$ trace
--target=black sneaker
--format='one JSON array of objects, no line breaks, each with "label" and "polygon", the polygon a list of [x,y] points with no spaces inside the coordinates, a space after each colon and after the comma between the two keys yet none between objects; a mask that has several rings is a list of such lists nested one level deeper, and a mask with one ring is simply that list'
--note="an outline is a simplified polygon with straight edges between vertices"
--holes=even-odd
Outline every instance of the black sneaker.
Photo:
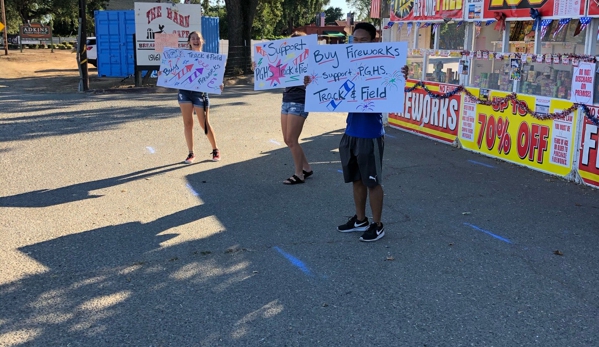
[{"label": "black sneaker", "polygon": [[383,237],[384,237],[385,233],[384,231],[384,227],[382,223],[380,227],[378,227],[376,223],[372,223],[366,232],[361,236],[359,240],[361,241],[368,242],[376,241]]},{"label": "black sneaker", "polygon": [[337,229],[338,231],[343,232],[365,231],[367,230],[369,226],[368,219],[369,218],[365,217],[365,220],[360,222],[357,218],[357,215],[355,215],[349,219],[347,223],[338,226]]}]

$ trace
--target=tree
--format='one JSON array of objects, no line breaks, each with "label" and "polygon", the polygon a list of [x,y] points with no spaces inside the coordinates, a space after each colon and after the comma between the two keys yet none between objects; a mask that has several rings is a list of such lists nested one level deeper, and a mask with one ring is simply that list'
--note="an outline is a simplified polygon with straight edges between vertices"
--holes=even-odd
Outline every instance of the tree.
[{"label": "tree", "polygon": [[[30,22],[41,22],[45,24],[52,24],[53,28],[53,34],[58,36],[63,35],[70,35],[77,32],[79,13],[79,0],[5,0],[5,4],[7,8],[7,16],[9,13],[18,16],[19,24]],[[94,22],[93,17],[94,11],[104,9],[108,3],[108,0],[86,0],[86,17],[87,21],[86,32],[94,33]]]},{"label": "tree", "polygon": [[324,7],[330,3],[330,0],[282,0],[283,16],[286,26],[285,34],[291,34],[295,28],[295,27],[302,26],[314,21],[315,15],[321,12]]},{"label": "tree", "polygon": [[338,7],[332,8],[334,7],[330,7],[324,11],[325,13],[325,23],[333,23],[338,20],[341,20],[345,15],[342,9]]},{"label": "tree", "polygon": [[281,28],[280,23],[280,19],[282,16],[282,6],[280,0],[260,0],[258,6],[253,25],[253,38],[258,39],[268,38],[267,39],[275,38],[281,35],[280,30]]},{"label": "tree", "polygon": [[[381,26],[381,18],[371,18],[370,16],[371,4],[371,0],[346,0],[347,5],[356,9],[356,21],[369,22],[376,26]],[[387,0],[380,0],[383,1],[389,1]]]},{"label": "tree", "polygon": [[355,11],[356,16],[355,17],[356,21],[368,21],[370,18],[371,0],[346,0],[347,5],[353,8],[357,11]]},{"label": "tree", "polygon": [[[6,19],[7,23],[4,23],[6,27],[7,33],[8,34],[18,34],[19,32],[19,27],[22,23],[22,22],[16,10],[10,6],[5,2],[6,12]],[[2,36],[2,33],[0,33],[0,36]]]},{"label": "tree", "polygon": [[252,27],[254,18],[258,4],[258,0],[225,0],[227,15],[227,20],[229,28],[229,49],[225,74],[228,75],[236,75],[245,73],[250,71],[251,65],[251,49]]}]

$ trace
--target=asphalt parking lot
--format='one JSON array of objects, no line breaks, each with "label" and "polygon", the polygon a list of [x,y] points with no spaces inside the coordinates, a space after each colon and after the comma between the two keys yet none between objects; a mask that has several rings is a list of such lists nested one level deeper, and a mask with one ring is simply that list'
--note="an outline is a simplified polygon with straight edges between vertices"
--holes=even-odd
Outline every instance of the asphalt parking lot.
[{"label": "asphalt parking lot", "polygon": [[599,191],[389,128],[384,159],[384,208],[385,238],[373,243],[359,243],[359,234],[341,234],[334,229],[354,213],[350,186],[343,183],[337,147],[345,125],[345,114],[312,113],[300,138],[315,174],[303,185],[285,186],[281,182],[293,173],[291,158],[279,130],[280,92],[254,92],[250,86],[231,86],[221,96],[212,96],[211,117],[223,158],[220,163],[211,162],[209,143],[196,125],[196,164],[181,165],[187,153],[175,93],[34,94],[0,93],[0,268],[0,346],[571,346],[599,346]]}]

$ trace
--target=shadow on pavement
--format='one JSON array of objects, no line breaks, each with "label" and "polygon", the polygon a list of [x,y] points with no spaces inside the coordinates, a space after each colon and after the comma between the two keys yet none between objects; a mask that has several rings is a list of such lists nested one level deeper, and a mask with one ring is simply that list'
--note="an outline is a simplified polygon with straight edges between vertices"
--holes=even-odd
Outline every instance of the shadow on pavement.
[{"label": "shadow on pavement", "polygon": [[[303,145],[316,174],[301,186],[284,186],[280,182],[290,174],[290,160],[287,148],[270,151],[258,158],[192,174],[185,178],[197,197],[198,205],[145,222],[136,221],[89,230],[19,248],[21,252],[46,267],[46,271],[0,287],[0,338],[19,346],[401,346],[504,345],[567,345],[570,340],[589,347],[597,339],[598,283],[596,245],[599,240],[596,230],[595,194],[569,183],[554,182],[548,187],[543,175],[392,130],[386,142],[384,181],[386,194],[384,219],[388,235],[373,245],[357,243],[358,234],[342,235],[333,228],[354,211],[350,187],[343,183],[336,150],[342,129],[308,139]],[[1,206],[41,207],[91,197],[88,191],[175,169],[171,164],[135,173],[43,192],[31,192],[1,199]],[[494,165],[494,169],[469,163],[472,158]],[[184,235],[178,228],[193,225],[194,235]],[[553,256],[554,247],[561,247],[566,257]],[[489,233],[505,236],[511,244],[490,237]]]}]

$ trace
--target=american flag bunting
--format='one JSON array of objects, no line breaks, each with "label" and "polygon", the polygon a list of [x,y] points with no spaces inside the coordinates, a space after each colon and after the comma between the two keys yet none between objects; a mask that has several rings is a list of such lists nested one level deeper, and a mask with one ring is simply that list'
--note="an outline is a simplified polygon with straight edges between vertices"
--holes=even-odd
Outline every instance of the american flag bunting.
[{"label": "american flag bunting", "polygon": [[569,23],[571,19],[569,18],[564,18],[559,20],[559,23],[558,27],[553,34],[553,38],[555,38],[564,27]]},{"label": "american flag bunting", "polygon": [[543,19],[541,22],[541,27],[540,38],[538,39],[542,40],[546,33],[550,24],[551,24],[552,20],[553,19]]}]

